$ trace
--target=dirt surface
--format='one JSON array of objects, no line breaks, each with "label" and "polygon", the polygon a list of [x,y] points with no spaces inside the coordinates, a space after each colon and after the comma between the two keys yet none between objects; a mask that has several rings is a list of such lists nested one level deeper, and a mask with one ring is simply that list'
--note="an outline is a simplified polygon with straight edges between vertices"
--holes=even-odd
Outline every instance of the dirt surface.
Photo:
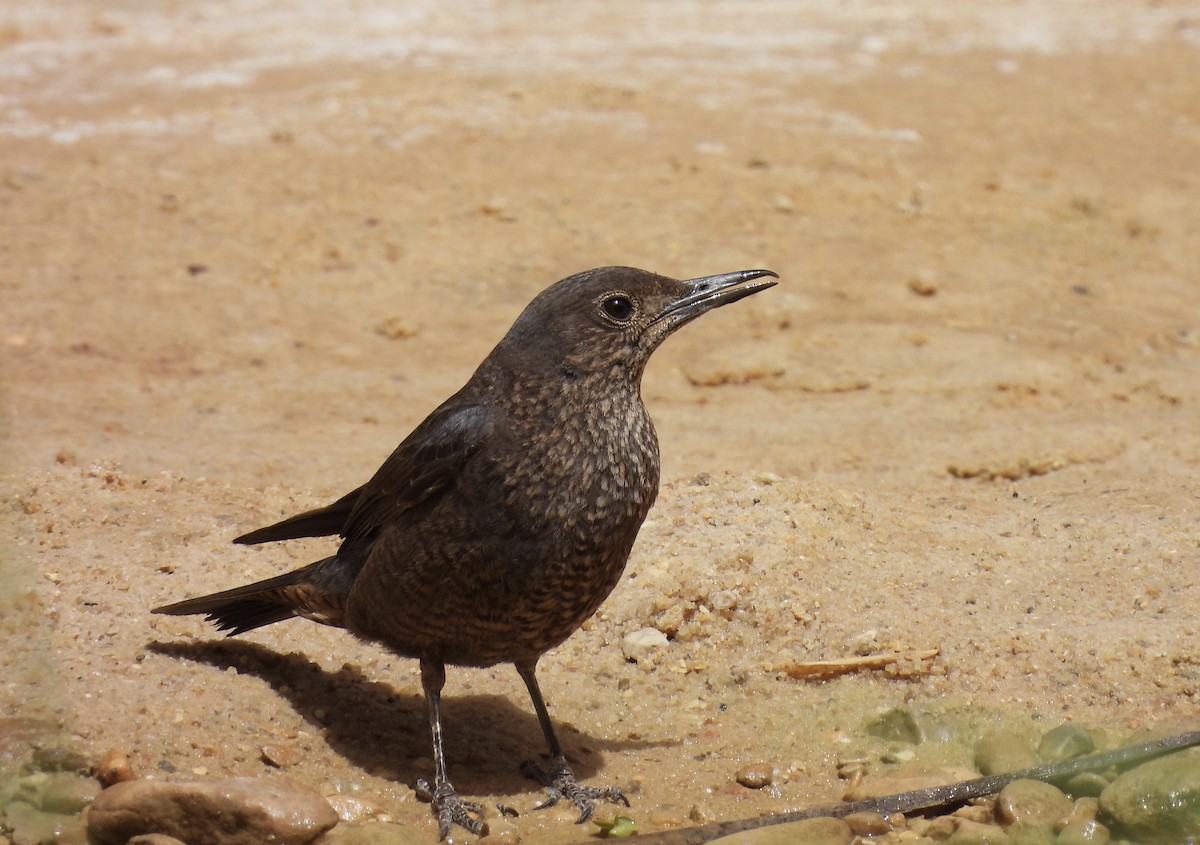
[{"label": "dirt surface", "polygon": [[[1071,719],[1116,739],[1195,727],[1200,667],[1200,4],[1185,2],[972,3],[572,2],[349,4],[220,0],[205,4],[47,3],[0,12],[0,339],[6,432],[0,714],[50,724],[94,753],[121,747],[143,776],[183,777],[272,772],[261,747],[286,747],[285,773],[327,791],[349,790],[432,837],[433,821],[407,785],[432,768],[416,666],[337,631],[294,620],[227,642],[200,621],[149,616],[148,607],[270,575],[328,553],[323,541],[250,549],[230,546],[234,535],[335,497],[364,481],[401,438],[464,380],[537,290],[592,265],[631,264],[681,278],[761,265],[782,275],[779,287],[691,325],[655,355],[643,389],[662,442],[665,484],[622,583],[592,623],[542,661],[542,686],[581,777],[628,788],[642,829],[788,809],[840,798],[837,757],[886,748],[863,729],[878,711],[907,702],[947,724],[950,740],[919,745],[915,764],[967,767],[976,738],[1001,724],[1031,735]],[[452,778],[464,796],[529,809],[538,797],[515,763],[541,751],[539,728],[512,667],[450,672],[445,709]],[[879,651],[935,648],[939,657],[822,681],[792,679],[781,666]],[[582,838],[566,809],[518,819],[526,845]],[[666,648],[635,665],[621,652],[624,635],[650,626],[670,635]],[[774,764],[775,789],[749,790],[733,782],[740,766]]]}]

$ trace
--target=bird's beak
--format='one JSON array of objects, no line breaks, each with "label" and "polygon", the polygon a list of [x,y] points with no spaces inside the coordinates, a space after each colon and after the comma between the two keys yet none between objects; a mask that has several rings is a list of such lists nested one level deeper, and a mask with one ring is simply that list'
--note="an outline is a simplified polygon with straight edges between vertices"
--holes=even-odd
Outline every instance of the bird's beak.
[{"label": "bird's beak", "polygon": [[764,277],[778,278],[777,274],[769,270],[755,269],[698,278],[682,282],[688,287],[682,296],[672,302],[653,320],[651,324],[666,320],[674,329],[713,309],[739,300],[778,284],[773,281],[762,281],[745,284]]}]

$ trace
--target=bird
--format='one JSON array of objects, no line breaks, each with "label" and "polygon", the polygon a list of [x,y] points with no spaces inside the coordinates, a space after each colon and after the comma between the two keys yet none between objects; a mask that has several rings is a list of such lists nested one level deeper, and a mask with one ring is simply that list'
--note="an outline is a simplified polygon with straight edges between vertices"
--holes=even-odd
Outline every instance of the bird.
[{"label": "bird", "polygon": [[657,435],[641,396],[642,375],[653,352],[677,330],[707,312],[772,287],[778,274],[757,268],[681,281],[632,267],[602,267],[573,275],[549,286],[532,300],[466,383],[413,430],[366,483],[331,503],[235,538],[240,545],[339,535],[337,553],[294,571],[241,587],[154,608],[154,614],[203,614],[230,637],[296,616],[340,628],[418,662],[431,733],[434,781],[417,780],[416,791],[431,802],[441,841],[456,825],[478,835],[486,831],[480,804],[460,798],[448,777],[440,709],[446,666],[484,667],[511,662],[526,686],[547,746],[547,763],[527,762],[522,770],[547,790],[537,809],[568,800],[579,810],[579,824],[591,817],[597,801],[630,804],[619,787],[588,787],[577,781],[565,757],[535,675],[538,659],[568,638],[597,610],[619,581],[642,523],[659,493],[660,457]]}]

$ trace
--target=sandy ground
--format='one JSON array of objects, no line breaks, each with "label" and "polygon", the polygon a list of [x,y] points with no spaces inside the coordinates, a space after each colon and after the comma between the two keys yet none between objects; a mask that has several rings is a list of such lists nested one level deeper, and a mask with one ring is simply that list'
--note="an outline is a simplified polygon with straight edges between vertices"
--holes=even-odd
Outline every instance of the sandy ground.
[{"label": "sandy ground", "polygon": [[[286,773],[328,791],[351,790],[432,837],[432,821],[406,785],[432,767],[415,664],[300,620],[224,642],[200,621],[149,616],[148,607],[273,574],[327,553],[322,541],[248,550],[228,544],[238,533],[330,499],[363,482],[406,432],[460,384],[538,289],[581,268],[628,263],[682,278],[761,265],[782,275],[780,287],[693,324],[656,354],[643,390],[662,439],[665,484],[622,583],[594,621],[542,662],[542,683],[580,775],[630,789],[643,830],[685,817],[731,818],[838,799],[837,757],[884,749],[863,727],[878,711],[907,702],[947,724],[950,740],[919,745],[917,764],[966,767],[976,738],[999,724],[1035,734],[1069,719],[1121,738],[1195,727],[1200,676],[1200,4],[1122,0],[1053,3],[575,2],[348,4],[219,0],[207,4],[48,3],[0,12],[0,320],[5,436],[0,714],[40,723],[91,750],[126,749],[140,773],[163,778],[265,772],[264,743],[295,751]],[[537,796],[514,763],[541,751],[537,723],[511,667],[451,672],[446,710],[452,777],[465,796],[529,808]],[[792,680],[779,666],[896,648],[941,649],[936,661],[821,681]],[[520,819],[526,844],[582,838],[565,810]],[[670,645],[639,665],[624,660],[621,638],[646,626],[669,633]],[[777,790],[750,791],[732,782],[742,764],[775,765]]]}]

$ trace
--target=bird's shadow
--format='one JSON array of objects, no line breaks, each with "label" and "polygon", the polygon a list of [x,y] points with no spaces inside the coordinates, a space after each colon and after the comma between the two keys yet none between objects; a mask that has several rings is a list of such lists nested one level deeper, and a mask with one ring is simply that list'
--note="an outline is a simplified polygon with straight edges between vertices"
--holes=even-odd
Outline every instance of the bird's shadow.
[{"label": "bird's shadow", "polygon": [[[411,784],[418,778],[433,778],[427,706],[422,694],[399,693],[387,684],[372,680],[350,663],[331,673],[299,653],[284,654],[256,643],[236,639],[198,642],[149,642],[146,649],[161,655],[193,661],[256,676],[289,702],[295,711],[321,735],[332,750],[369,773]],[[520,708],[506,696],[490,694],[444,695],[441,710],[450,778],[463,793],[509,795],[527,792],[538,787],[519,772],[518,761],[542,758],[546,745],[532,707]],[[669,744],[651,740],[614,740],[591,737],[559,721],[554,722],[568,758],[579,780],[590,779],[600,770],[603,760],[601,752],[645,748]]]}]

